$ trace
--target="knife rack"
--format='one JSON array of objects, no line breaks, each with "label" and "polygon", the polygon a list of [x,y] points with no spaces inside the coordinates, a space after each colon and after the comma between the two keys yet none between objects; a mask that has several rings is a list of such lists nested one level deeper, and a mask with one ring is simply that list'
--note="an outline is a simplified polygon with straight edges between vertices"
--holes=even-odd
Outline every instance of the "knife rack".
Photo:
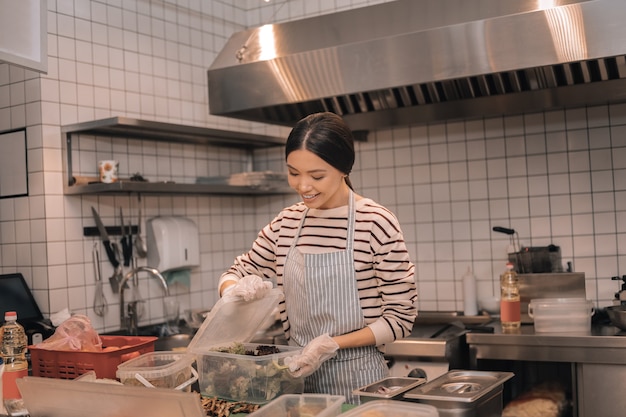
[{"label": "knife rack", "polygon": [[[109,236],[122,236],[122,226],[105,226],[106,231]],[[83,236],[88,237],[101,236],[97,227],[83,227]],[[138,232],[138,226],[131,225],[131,235],[136,235]]]}]

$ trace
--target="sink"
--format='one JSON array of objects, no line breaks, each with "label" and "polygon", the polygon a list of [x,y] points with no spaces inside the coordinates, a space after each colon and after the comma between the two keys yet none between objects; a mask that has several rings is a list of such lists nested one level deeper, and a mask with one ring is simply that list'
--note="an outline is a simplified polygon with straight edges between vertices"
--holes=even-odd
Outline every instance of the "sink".
[{"label": "sink", "polygon": [[155,351],[164,351],[181,350],[186,348],[192,339],[194,335],[184,333],[161,337],[155,341],[155,345],[154,347]]},{"label": "sink", "polygon": [[[162,332],[163,324],[153,324],[151,325],[143,326],[138,328],[137,336],[154,336],[159,338],[155,342],[155,351],[160,351],[179,350],[187,347],[192,339],[194,334],[197,329],[193,329],[183,325],[179,326],[179,333],[162,337]],[[129,336],[128,331],[122,330],[110,331],[112,332],[103,333],[103,335],[114,335]]]}]

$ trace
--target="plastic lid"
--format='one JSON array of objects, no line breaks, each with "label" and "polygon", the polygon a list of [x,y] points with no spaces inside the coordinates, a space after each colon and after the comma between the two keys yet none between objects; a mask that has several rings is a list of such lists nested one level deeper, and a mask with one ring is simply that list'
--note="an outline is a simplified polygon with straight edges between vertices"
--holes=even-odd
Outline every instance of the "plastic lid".
[{"label": "plastic lid", "polygon": [[396,400],[376,400],[366,402],[340,415],[343,417],[364,417],[370,415],[379,415],[399,417],[439,417],[439,412],[435,406],[427,404],[421,404]]},{"label": "plastic lid", "polygon": [[17,313],[14,311],[6,311],[5,314],[5,318],[4,316],[5,321],[12,321],[17,320]]},{"label": "plastic lid", "polygon": [[255,335],[263,323],[278,305],[283,298],[282,290],[274,288],[264,298],[246,302],[242,300],[228,301],[223,298],[218,301],[209,313],[188,346],[188,351],[196,353],[206,352],[212,346],[234,342],[248,343]]},{"label": "plastic lid", "polygon": [[536,307],[539,306],[547,308],[576,307],[585,307],[593,304],[592,301],[588,300],[584,298],[538,298],[536,299],[531,299],[529,304],[531,304]]},{"label": "plastic lid", "polygon": [[150,352],[122,363],[118,366],[116,374],[117,378],[121,379],[128,378],[134,378],[135,373],[139,373],[144,377],[148,379],[162,378],[168,376],[173,375],[177,372],[184,370],[191,366],[195,360],[194,356],[183,352],[167,351]]}]

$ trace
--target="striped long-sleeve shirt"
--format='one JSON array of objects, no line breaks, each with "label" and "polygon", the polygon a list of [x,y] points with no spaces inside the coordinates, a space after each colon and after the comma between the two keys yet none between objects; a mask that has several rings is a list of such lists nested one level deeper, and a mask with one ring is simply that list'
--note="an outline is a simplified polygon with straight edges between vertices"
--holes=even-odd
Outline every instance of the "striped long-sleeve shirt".
[{"label": "striped long-sleeve shirt", "polygon": [[[355,220],[354,257],[358,294],[366,325],[372,330],[379,346],[409,335],[417,313],[414,303],[417,298],[413,264],[410,259],[397,218],[389,210],[369,199],[363,198],[355,202],[356,214]],[[306,209],[304,203],[298,203],[282,210],[275,219],[260,231],[249,252],[237,257],[233,265],[221,277],[220,284],[229,279],[237,279],[245,275],[255,274],[267,278],[276,278],[277,287],[282,288],[285,260]],[[298,249],[303,253],[325,253],[346,249],[348,205],[332,209],[309,209],[297,243]],[[289,340],[289,322],[284,301],[279,308],[284,331]]]}]

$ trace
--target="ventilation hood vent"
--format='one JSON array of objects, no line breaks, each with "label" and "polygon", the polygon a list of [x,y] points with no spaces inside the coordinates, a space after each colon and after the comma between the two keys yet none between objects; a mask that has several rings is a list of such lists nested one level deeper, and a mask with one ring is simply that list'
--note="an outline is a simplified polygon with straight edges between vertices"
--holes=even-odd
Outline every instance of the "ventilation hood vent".
[{"label": "ventilation hood vent", "polygon": [[360,130],[435,121],[473,118],[613,103],[626,101],[626,2],[622,0],[522,0],[518,1],[484,0],[399,0],[307,19],[260,27],[236,33],[229,40],[208,71],[210,114],[289,126],[311,112],[331,111],[343,116],[353,129]]}]

